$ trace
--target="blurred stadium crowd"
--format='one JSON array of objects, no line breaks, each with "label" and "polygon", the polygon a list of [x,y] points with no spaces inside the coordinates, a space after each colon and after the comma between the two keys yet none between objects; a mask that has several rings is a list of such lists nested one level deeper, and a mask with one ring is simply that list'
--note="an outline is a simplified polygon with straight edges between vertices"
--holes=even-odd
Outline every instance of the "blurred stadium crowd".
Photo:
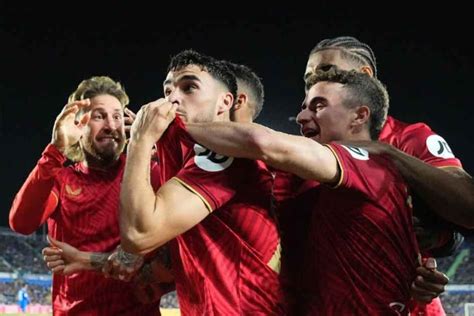
[{"label": "blurred stadium crowd", "polygon": [[[19,235],[4,227],[0,232],[0,304],[16,304],[16,294],[22,284],[27,283],[29,295],[32,303],[47,305],[51,305],[51,274],[46,267],[41,257],[41,249],[46,246],[47,242],[44,235],[38,234],[27,236]],[[450,280],[447,290],[441,297],[442,303],[448,315],[465,315],[466,303],[474,303],[474,236],[469,236],[453,256],[438,259],[438,269],[448,275]],[[161,308],[178,308],[176,292],[172,292],[162,298],[161,303]]]}]

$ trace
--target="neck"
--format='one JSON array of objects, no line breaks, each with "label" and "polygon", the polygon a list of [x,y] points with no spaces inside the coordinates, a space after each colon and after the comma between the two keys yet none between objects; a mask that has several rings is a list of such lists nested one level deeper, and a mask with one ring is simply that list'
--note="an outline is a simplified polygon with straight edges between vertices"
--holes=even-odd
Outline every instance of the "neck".
[{"label": "neck", "polygon": [[223,113],[222,113],[216,116],[215,115],[214,122],[223,122],[230,121],[230,116],[228,111]]},{"label": "neck", "polygon": [[253,121],[253,115],[250,114],[252,113],[237,111],[235,111],[233,116],[231,120],[235,122],[246,123],[252,123]]},{"label": "neck", "polygon": [[348,136],[349,137],[345,140],[352,141],[368,141],[372,140],[370,133],[367,129],[364,129],[356,132],[352,131]]}]

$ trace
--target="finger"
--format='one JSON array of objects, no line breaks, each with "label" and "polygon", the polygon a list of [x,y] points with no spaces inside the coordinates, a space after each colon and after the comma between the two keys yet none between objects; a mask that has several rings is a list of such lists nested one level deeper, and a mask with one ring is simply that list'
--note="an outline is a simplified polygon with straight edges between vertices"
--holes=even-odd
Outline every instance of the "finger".
[{"label": "finger", "polygon": [[126,125],[130,125],[134,122],[135,118],[125,117],[124,118],[124,124]]},{"label": "finger", "polygon": [[79,107],[78,109],[77,105],[71,105],[73,106],[64,109],[58,116],[56,120],[56,122],[60,122],[70,120],[74,120],[77,112],[79,111]]},{"label": "finger", "polygon": [[62,111],[62,113],[64,113],[69,112],[74,107],[76,112],[80,110],[78,109],[83,109],[89,107],[91,103],[89,98],[86,99],[74,101],[65,105]]},{"label": "finger", "polygon": [[437,267],[437,263],[435,259],[435,258],[430,257],[428,258],[427,258],[424,264],[424,266],[428,269],[436,269]]},{"label": "finger", "polygon": [[46,262],[50,262],[59,260],[63,260],[61,256],[59,255],[45,255],[43,258],[44,261]]},{"label": "finger", "polygon": [[58,248],[51,247],[47,247],[42,250],[42,254],[43,256],[60,255],[62,254],[62,250]]},{"label": "finger", "polygon": [[89,98],[85,98],[87,99],[77,100],[71,103],[79,108],[77,109],[83,109],[88,107],[92,104],[91,103]]},{"label": "finger", "polygon": [[422,290],[426,290],[424,291],[435,293],[438,295],[439,295],[445,291],[445,286],[434,283],[430,283],[425,281],[420,281],[416,279],[413,284],[419,289]]},{"label": "finger", "polygon": [[47,238],[49,243],[53,246],[58,248],[62,250],[62,248],[64,244],[64,243],[61,242],[48,235]]},{"label": "finger", "polygon": [[62,274],[65,268],[65,266],[63,265],[59,265],[61,266],[56,266],[55,268],[51,269],[51,272],[55,274]]},{"label": "finger", "polygon": [[416,270],[418,276],[421,276],[425,281],[433,283],[438,283],[444,285],[448,284],[449,280],[449,278],[443,273],[437,270],[430,270],[424,267],[418,267]]},{"label": "finger", "polygon": [[80,120],[78,124],[78,127],[81,128],[85,126],[86,126],[90,119],[90,112],[88,112],[84,114]]},{"label": "finger", "polygon": [[136,117],[136,114],[131,110],[129,108],[125,108],[124,111],[124,112],[127,116],[127,118],[132,120],[133,123],[133,119],[137,118]]},{"label": "finger", "polygon": [[159,99],[161,100],[158,100],[149,104],[150,110],[157,111],[157,113],[161,113],[166,116],[169,115],[172,108],[175,104],[165,100]]},{"label": "finger", "polygon": [[436,293],[424,290],[419,288],[414,285],[412,285],[411,290],[411,294],[413,298],[417,301],[427,303],[431,302],[434,299],[440,295]]},{"label": "finger", "polygon": [[77,100],[66,104],[63,108],[61,112],[63,113],[73,107],[79,107],[82,103],[85,100]]},{"label": "finger", "polygon": [[65,264],[66,263],[62,260],[58,260],[54,261],[48,262],[46,264],[49,269],[52,269],[58,266],[64,266]]},{"label": "finger", "polygon": [[177,109],[178,107],[178,105],[174,103],[173,102],[170,110],[168,114],[168,117],[171,118],[175,118]]}]

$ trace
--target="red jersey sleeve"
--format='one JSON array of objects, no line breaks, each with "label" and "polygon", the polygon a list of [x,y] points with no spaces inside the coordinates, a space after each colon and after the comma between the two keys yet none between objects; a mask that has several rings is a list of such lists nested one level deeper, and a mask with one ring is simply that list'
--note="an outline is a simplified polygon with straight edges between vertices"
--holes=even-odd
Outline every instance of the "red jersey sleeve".
[{"label": "red jersey sleeve", "polygon": [[427,125],[423,123],[408,124],[397,120],[389,116],[385,125],[381,133],[380,140],[388,143],[408,154],[414,156],[427,163],[435,167],[462,167],[460,160],[456,158],[453,152],[445,139],[436,133]]},{"label": "red jersey sleeve", "polygon": [[431,165],[437,167],[462,167],[460,160],[455,157],[453,152],[444,138],[434,133],[427,125],[420,123],[409,126],[403,133],[401,143],[403,151],[418,158]]},{"label": "red jersey sleeve", "polygon": [[22,234],[31,234],[53,213],[58,204],[58,191],[55,187],[55,180],[57,175],[63,168],[63,164],[66,160],[65,156],[53,145],[49,144],[45,149],[35,168],[31,172],[14,199],[10,210],[9,219],[10,227],[15,231]]},{"label": "red jersey sleeve", "polygon": [[178,117],[170,126],[157,144],[161,166],[162,183],[172,178],[178,181],[201,198],[209,210],[212,211],[230,200],[234,195],[239,186],[243,185],[239,179],[244,178],[240,171],[244,169],[246,164],[252,163],[252,161],[244,159],[235,159],[231,157],[222,156],[215,153],[195,142],[193,138],[188,134],[182,122]]},{"label": "red jersey sleeve", "polygon": [[349,188],[358,190],[371,198],[378,199],[382,193],[386,192],[386,187],[394,181],[399,182],[403,188],[406,188],[404,181],[390,161],[380,156],[369,156],[368,152],[361,148],[342,145],[334,143],[326,146],[332,150],[335,155],[341,170],[339,182],[336,186]]}]

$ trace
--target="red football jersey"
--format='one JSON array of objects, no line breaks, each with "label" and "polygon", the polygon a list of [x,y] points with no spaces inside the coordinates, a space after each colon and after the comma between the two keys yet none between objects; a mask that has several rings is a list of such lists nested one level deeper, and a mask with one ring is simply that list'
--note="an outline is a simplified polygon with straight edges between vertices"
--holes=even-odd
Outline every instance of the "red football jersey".
[{"label": "red football jersey", "polygon": [[300,193],[298,208],[312,207],[311,224],[304,267],[297,283],[301,284],[300,300],[305,311],[312,314],[331,315],[407,315],[409,311],[410,294],[409,287],[415,276],[415,270],[419,263],[419,252],[412,224],[412,214],[406,184],[390,161],[380,156],[370,156],[365,150],[331,143],[328,147],[333,150],[339,162],[341,169],[340,183],[335,188],[313,182],[313,187]]},{"label": "red football jersey", "polygon": [[380,133],[379,140],[390,144],[408,154],[414,156],[435,167],[462,167],[461,163],[454,155],[447,142],[440,136],[433,132],[429,126],[423,123],[408,124],[400,121],[388,115],[385,125]]},{"label": "red football jersey", "polygon": [[[112,252],[120,243],[118,216],[120,185],[124,170],[125,156],[121,156],[116,166],[107,170],[88,169],[81,162],[65,168],[61,165],[66,159],[53,145],[48,145],[37,165],[17,195],[12,206],[10,218],[11,222],[25,222],[24,227],[35,229],[47,218],[49,234],[54,238],[67,243],[83,251],[100,252]],[[134,284],[103,277],[100,273],[87,271],[65,276],[53,274],[52,301],[54,315],[159,315],[159,302],[143,305],[134,296]]]},{"label": "red football jersey", "polygon": [[176,180],[199,196],[210,211],[210,215],[194,227],[170,241],[173,267],[180,308],[183,315],[284,315],[285,311],[278,276],[280,255],[279,236],[274,215],[271,208],[272,198],[271,192],[273,180],[271,174],[263,165],[251,160],[220,156],[197,144],[186,131],[181,120],[177,117],[157,144],[160,161],[162,183],[170,179]]},{"label": "red football jersey", "polygon": [[[388,143],[405,152],[435,167],[462,167],[460,160],[455,157],[447,142],[440,136],[433,132],[429,126],[423,123],[410,124],[397,120],[389,115],[379,137],[380,141]],[[434,300],[429,304],[419,304],[415,303],[414,315],[435,316],[444,316],[445,314],[439,298]],[[415,215],[419,211],[415,202]]]}]

